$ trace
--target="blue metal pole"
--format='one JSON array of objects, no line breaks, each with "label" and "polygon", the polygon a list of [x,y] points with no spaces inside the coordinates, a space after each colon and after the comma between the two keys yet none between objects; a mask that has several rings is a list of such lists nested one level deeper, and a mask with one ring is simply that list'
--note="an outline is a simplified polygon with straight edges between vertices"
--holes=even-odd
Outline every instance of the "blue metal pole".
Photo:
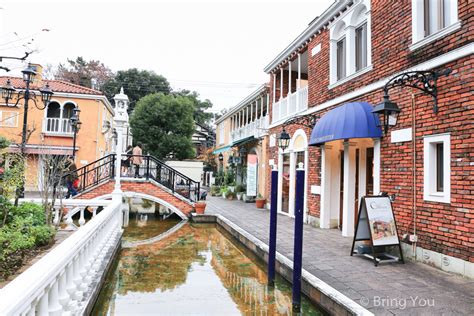
[{"label": "blue metal pole", "polygon": [[268,286],[274,286],[275,274],[276,243],[277,229],[277,208],[278,200],[277,202],[278,192],[278,170],[273,169],[271,173],[271,184],[270,217],[270,225],[269,246],[268,269]]},{"label": "blue metal pole", "polygon": [[294,258],[292,286],[292,300],[293,312],[299,313],[301,306],[301,285],[302,263],[303,230],[304,204],[304,184],[305,172],[302,166],[297,169],[296,174],[295,204],[295,218],[294,241]]}]

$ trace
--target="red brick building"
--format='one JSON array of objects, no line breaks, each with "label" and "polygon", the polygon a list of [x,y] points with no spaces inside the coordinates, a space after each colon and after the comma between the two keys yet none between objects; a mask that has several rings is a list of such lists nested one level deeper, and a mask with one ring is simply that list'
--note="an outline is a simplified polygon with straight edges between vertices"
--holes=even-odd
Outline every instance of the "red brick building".
[{"label": "red brick building", "polygon": [[[393,204],[399,236],[408,238],[403,246],[408,255],[444,269],[474,277],[474,42],[474,2],[467,0],[418,0],[408,1],[354,0],[341,0],[335,2],[317,18],[283,51],[264,68],[270,76],[270,138],[268,150],[269,164],[275,165],[279,171],[279,212],[294,215],[295,170],[299,162],[304,162],[307,177],[305,183],[306,221],[322,228],[339,228],[344,236],[353,236],[359,201],[362,196],[384,192],[396,195]],[[368,103],[371,107],[381,103],[385,84],[396,75],[409,71],[442,71],[449,68],[452,72],[437,79],[437,114],[433,109],[434,102],[432,97],[415,88],[401,87],[389,89],[390,100],[396,102],[401,111],[395,124],[382,137],[371,134],[340,138],[333,135],[327,138],[310,139],[313,128],[305,124],[288,123],[290,118],[315,116],[320,122],[326,113],[333,115],[355,126],[365,126],[370,118],[364,104]],[[291,138],[290,146],[284,151],[278,148],[276,140],[284,125]],[[411,246],[407,244],[409,235],[417,235],[417,242]],[[267,187],[270,192],[270,173],[268,169]],[[348,124],[340,132],[350,130]],[[311,141],[319,146],[310,146]]]}]

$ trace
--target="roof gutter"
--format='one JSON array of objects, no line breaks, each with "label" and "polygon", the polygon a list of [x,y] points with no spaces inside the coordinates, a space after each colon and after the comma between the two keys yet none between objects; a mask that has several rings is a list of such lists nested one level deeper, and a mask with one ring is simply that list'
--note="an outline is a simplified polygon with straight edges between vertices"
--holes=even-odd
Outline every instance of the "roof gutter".
[{"label": "roof gutter", "polygon": [[277,67],[284,62],[289,56],[293,52],[301,49],[305,47],[309,42],[312,36],[316,33],[322,30],[338,12],[352,4],[355,0],[337,0],[328,8],[317,18],[294,40],[264,68],[264,73],[270,74]]}]

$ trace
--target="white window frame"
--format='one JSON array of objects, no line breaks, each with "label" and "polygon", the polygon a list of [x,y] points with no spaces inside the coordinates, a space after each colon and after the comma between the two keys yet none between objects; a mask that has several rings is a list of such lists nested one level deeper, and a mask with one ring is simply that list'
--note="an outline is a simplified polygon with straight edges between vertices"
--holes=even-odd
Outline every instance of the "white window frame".
[{"label": "white window frame", "polygon": [[[0,127],[10,128],[14,128],[18,127],[18,117],[19,113],[14,111],[7,111],[4,110],[0,111]],[[10,119],[12,119],[13,117],[14,123],[13,125],[6,125],[5,122]]]},{"label": "white window frame", "polygon": [[225,130],[224,125],[224,121],[219,124],[219,145],[225,144],[224,143],[224,138],[225,140],[224,134]]},{"label": "white window frame", "polygon": [[[425,36],[425,23],[424,0],[412,0],[412,45],[408,48],[412,51],[424,46],[450,34],[456,31],[461,27],[461,23],[458,17],[458,0],[448,0],[449,8],[449,25],[446,25],[441,29],[429,35]],[[438,3],[437,0],[433,0],[434,5]]]},{"label": "white window frame", "polygon": [[[330,39],[330,70],[329,68],[330,79],[328,88],[331,89],[351,80],[373,69],[372,65],[371,26],[371,9],[369,0],[361,0],[346,11],[329,25]],[[355,29],[366,23],[366,66],[356,71],[356,54]],[[337,43],[343,38],[345,38],[345,78],[337,79]]]},{"label": "white window frame", "polygon": [[[440,134],[436,135],[424,136],[424,200],[428,201],[446,203],[450,203],[450,188],[451,166],[450,134]],[[438,144],[443,142],[443,192],[437,192],[436,185],[437,178],[436,177],[436,144]]]}]

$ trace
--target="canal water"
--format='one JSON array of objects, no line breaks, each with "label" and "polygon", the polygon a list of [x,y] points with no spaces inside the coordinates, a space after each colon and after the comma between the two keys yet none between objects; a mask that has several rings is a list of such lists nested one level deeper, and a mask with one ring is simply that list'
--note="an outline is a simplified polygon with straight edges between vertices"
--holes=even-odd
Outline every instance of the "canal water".
[{"label": "canal water", "polygon": [[[259,260],[236,244],[214,224],[196,224],[188,223],[167,237],[151,244],[122,249],[111,268],[92,313],[94,315],[291,315],[291,285],[282,279],[278,279],[274,288],[266,287],[267,276],[264,268]],[[130,221],[130,225],[125,230],[124,239],[131,241],[150,238],[163,232],[177,224],[178,220],[171,217],[165,220],[156,219],[153,216]],[[304,297],[302,303],[302,315],[318,315],[322,313]]]}]

